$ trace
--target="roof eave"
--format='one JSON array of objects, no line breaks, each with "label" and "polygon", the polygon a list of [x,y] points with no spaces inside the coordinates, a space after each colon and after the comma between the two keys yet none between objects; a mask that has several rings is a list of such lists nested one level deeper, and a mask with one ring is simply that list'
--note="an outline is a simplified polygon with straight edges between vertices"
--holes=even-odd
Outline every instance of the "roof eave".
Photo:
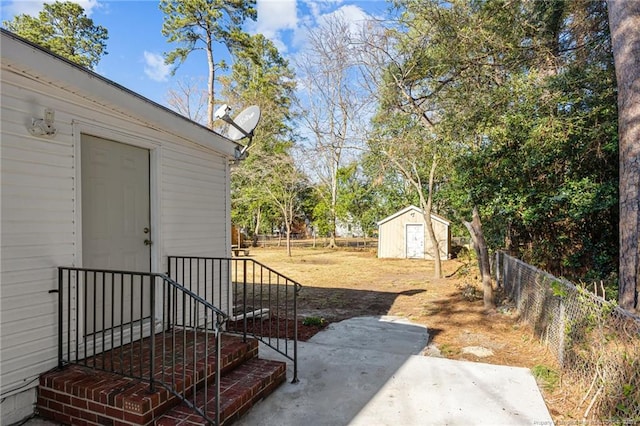
[{"label": "roof eave", "polygon": [[215,151],[231,159],[235,159],[239,144],[198,123],[191,120],[145,97],[94,72],[76,64],[20,37],[4,29],[0,29],[2,34],[1,51],[3,65],[41,81],[85,96],[103,107],[113,109],[119,112],[134,116],[148,125]]},{"label": "roof eave", "polygon": [[[414,209],[417,213],[423,214],[423,210],[413,205],[409,205],[411,206],[406,207],[391,215],[377,222],[378,227],[379,226],[396,218]],[[431,213],[431,217],[443,223],[448,226],[450,225],[450,221],[438,215]]]}]

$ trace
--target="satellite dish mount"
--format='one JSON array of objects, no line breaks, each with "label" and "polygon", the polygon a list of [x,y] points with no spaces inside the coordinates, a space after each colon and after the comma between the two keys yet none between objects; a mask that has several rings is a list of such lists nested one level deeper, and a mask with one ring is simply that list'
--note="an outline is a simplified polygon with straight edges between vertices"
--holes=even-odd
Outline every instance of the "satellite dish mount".
[{"label": "satellite dish mount", "polygon": [[228,105],[224,104],[215,112],[215,118],[223,120],[231,126],[227,133],[227,137],[234,141],[238,141],[244,138],[249,138],[248,143],[241,148],[236,149],[236,161],[246,159],[247,151],[251,145],[253,136],[253,132],[259,122],[261,115],[260,109],[257,105],[253,105],[245,109],[241,112],[233,119],[229,115],[231,109]]}]

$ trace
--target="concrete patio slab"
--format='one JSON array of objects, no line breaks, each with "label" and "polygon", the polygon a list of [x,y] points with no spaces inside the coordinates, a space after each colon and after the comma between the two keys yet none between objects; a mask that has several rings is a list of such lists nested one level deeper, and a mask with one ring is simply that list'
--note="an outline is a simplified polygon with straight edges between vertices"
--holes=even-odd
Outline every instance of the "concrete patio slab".
[{"label": "concrete patio slab", "polygon": [[[553,425],[552,421],[535,381],[528,369],[471,362],[458,361],[419,355],[428,342],[428,331],[425,327],[392,317],[360,317],[333,324],[308,341],[299,343],[299,384],[283,384],[276,392],[252,408],[250,412],[235,424],[244,426],[265,425],[363,425]],[[279,355],[265,347],[260,347],[260,357],[282,359]],[[293,377],[290,362],[288,376]]]}]

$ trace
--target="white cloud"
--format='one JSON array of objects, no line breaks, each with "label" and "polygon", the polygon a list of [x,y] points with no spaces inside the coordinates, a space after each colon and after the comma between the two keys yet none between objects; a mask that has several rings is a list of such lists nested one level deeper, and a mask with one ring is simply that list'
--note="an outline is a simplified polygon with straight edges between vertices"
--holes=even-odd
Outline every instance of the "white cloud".
[{"label": "white cloud", "polygon": [[14,16],[24,14],[32,16],[37,16],[42,9],[43,2],[39,1],[13,1],[11,2],[3,2],[2,7],[2,15],[3,20],[11,20]]},{"label": "white cloud", "polygon": [[349,23],[349,28],[352,35],[357,34],[362,26],[368,21],[373,18],[358,6],[352,4],[343,6],[329,13],[319,16],[317,20],[319,25],[329,22],[337,17],[339,17]]},{"label": "white cloud", "polygon": [[144,51],[144,58],[145,64],[144,71],[147,76],[152,80],[159,82],[167,81],[169,76],[171,72],[171,66],[166,64],[162,55],[161,55],[146,51]]},{"label": "white cloud", "polygon": [[257,0],[256,6],[258,14],[257,21],[253,27],[253,32],[262,34],[276,45],[280,52],[287,52],[287,45],[282,39],[284,32],[296,29],[298,25],[297,4],[297,0]]},{"label": "white cloud", "polygon": [[328,0],[324,1],[311,1],[305,3],[311,12],[310,14],[302,17],[300,26],[294,33],[291,44],[298,48],[304,49],[306,43],[309,30],[325,24],[339,18],[349,24],[350,33],[355,36],[361,32],[361,30],[373,17],[358,6],[353,4],[346,4],[337,8],[335,7],[343,2],[340,0]]},{"label": "white cloud", "polygon": [[248,30],[252,33],[260,33],[273,42],[283,55],[295,55],[298,50],[305,47],[308,29],[318,26],[334,18],[338,15],[350,23],[351,32],[355,34],[359,32],[361,27],[372,17],[359,6],[348,0],[257,0],[256,6],[258,14],[257,22],[249,24]]},{"label": "white cloud", "polygon": [[303,0],[306,6],[309,10],[312,17],[314,21],[324,14],[334,10],[339,7],[339,5],[344,3],[345,0]]},{"label": "white cloud", "polygon": [[99,3],[99,1],[97,0],[75,0],[75,3],[77,3],[84,8],[85,12],[85,14],[90,18],[92,14],[94,9],[97,9],[103,7],[103,4]]},{"label": "white cloud", "polygon": [[276,32],[287,29],[295,29],[298,23],[297,14],[297,0],[257,0],[257,7],[258,17],[256,30],[261,33],[272,32]]},{"label": "white cloud", "polygon": [[[3,20],[11,20],[14,16],[24,14],[30,15],[36,17],[43,8],[43,3],[53,3],[53,1],[21,0],[14,0],[16,1],[3,2],[2,9]],[[90,17],[94,9],[104,6],[97,0],[76,0],[74,1],[83,7],[87,16]]]}]

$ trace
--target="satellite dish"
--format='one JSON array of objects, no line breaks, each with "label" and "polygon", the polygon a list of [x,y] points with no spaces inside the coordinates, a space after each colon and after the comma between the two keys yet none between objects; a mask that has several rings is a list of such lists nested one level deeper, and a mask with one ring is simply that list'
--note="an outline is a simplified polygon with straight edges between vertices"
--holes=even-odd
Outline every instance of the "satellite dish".
[{"label": "satellite dish", "polygon": [[245,137],[251,137],[254,130],[259,122],[261,115],[260,109],[257,105],[253,105],[240,112],[233,121],[234,123],[228,132],[228,137],[233,140],[237,141]]},{"label": "satellite dish", "polygon": [[246,152],[251,144],[254,129],[256,128],[261,116],[261,112],[259,106],[253,105],[245,109],[237,115],[235,119],[232,119],[229,115],[231,108],[225,104],[216,110],[215,115],[216,118],[221,119],[231,125],[227,133],[227,137],[235,142],[248,136],[249,142],[237,153],[237,160],[244,159]]}]

